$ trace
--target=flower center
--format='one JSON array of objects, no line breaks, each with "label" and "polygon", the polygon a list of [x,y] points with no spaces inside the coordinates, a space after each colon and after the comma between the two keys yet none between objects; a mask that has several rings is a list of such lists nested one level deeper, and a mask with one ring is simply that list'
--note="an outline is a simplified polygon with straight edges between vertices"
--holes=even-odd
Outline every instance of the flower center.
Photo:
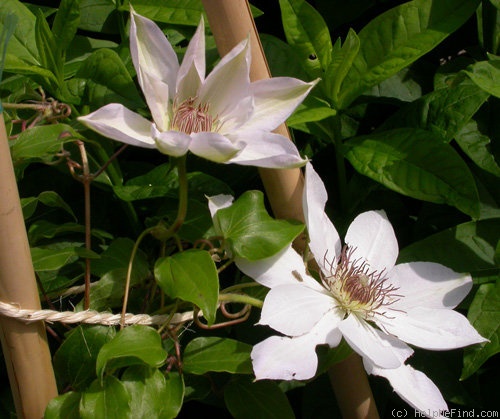
[{"label": "flower center", "polygon": [[210,132],[215,129],[218,123],[218,118],[213,116],[209,112],[209,103],[199,103],[197,97],[190,97],[179,104],[174,99],[173,110],[172,128],[187,134],[202,132]]},{"label": "flower center", "polygon": [[382,315],[386,314],[383,308],[389,306],[398,301],[401,296],[394,293],[399,289],[389,283],[385,274],[385,270],[380,272],[370,269],[369,264],[365,260],[359,259],[353,259],[353,254],[355,249],[345,245],[337,261],[328,262],[325,254],[325,261],[330,271],[330,276],[321,275],[323,283],[331,292],[333,296],[343,309],[348,313],[354,313],[360,315],[365,319],[368,319],[376,313]]}]

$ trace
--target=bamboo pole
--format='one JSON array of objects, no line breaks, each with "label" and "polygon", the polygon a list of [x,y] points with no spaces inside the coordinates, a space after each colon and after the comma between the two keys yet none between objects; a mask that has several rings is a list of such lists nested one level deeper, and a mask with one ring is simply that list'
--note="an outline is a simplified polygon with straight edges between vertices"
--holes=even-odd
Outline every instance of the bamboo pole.
[{"label": "bamboo pole", "polygon": [[[40,303],[17,187],[9,149],[3,116],[0,108],[0,301],[14,303],[25,309],[40,309]],[[58,394],[43,322],[26,324],[14,319],[0,317],[0,338],[18,418],[42,418],[48,402]]]},{"label": "bamboo pole", "polygon": [[[250,8],[248,0],[202,0],[215,41],[220,55],[223,56],[246,37],[250,36],[252,62],[250,70],[250,77],[252,81],[269,78],[271,76]],[[372,393],[360,356],[354,355],[329,370],[329,376],[341,410],[343,417],[348,418],[379,418]],[[304,222],[302,203],[304,180],[301,169],[264,169],[260,168],[259,172],[274,214],[278,218],[296,219]],[[275,131],[291,139],[287,127],[283,124]],[[295,247],[303,250],[305,242],[295,242]]]}]

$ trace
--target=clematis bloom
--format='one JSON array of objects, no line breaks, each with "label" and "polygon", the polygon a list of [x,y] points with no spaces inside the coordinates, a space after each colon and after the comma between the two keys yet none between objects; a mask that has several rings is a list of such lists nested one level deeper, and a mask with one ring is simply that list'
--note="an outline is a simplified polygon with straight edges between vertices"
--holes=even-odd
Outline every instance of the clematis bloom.
[{"label": "clematis bloom", "polygon": [[285,77],[272,78],[251,83],[249,78],[250,60],[249,40],[242,41],[220,61],[206,78],[204,23],[202,19],[187,48],[183,61],[179,64],[176,53],[159,27],[152,21],[137,14],[131,10],[130,47],[132,60],[137,73],[138,80],[152,115],[151,121],[117,103],[109,104],[78,120],[104,136],[124,143],[145,148],[155,148],[167,155],[179,157],[189,152],[212,161],[272,168],[299,167],[305,163],[294,144],[286,137],[270,132],[284,122],[307,95],[316,82],[306,83],[297,79]]},{"label": "clematis bloom", "polygon": [[[472,288],[472,281],[469,275],[459,274],[440,264],[425,262],[413,262],[396,265],[398,246],[394,231],[384,211],[371,211],[360,214],[350,225],[343,246],[336,230],[324,211],[327,195],[324,185],[310,163],[307,163],[303,202],[310,249],[320,270],[320,281],[310,276],[300,255],[290,247],[275,256],[259,261],[238,260],[237,265],[243,272],[270,289],[265,299],[259,324],[269,326],[283,335],[273,336],[254,346],[251,356],[256,379],[306,380],[314,377],[317,367],[316,345],[326,344],[335,348],[343,338],[361,356],[367,373],[387,378],[396,392],[411,406],[422,411],[445,411],[447,406],[439,390],[428,377],[404,363],[414,353],[410,345],[433,350],[449,350],[485,341],[470,324],[464,316],[453,310]],[[213,199],[211,205],[221,201],[226,207],[229,201]]]}]

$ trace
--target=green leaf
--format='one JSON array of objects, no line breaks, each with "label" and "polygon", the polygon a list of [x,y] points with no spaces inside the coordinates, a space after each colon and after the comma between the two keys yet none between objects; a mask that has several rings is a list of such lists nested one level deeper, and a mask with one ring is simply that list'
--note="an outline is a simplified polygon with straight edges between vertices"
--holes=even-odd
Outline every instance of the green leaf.
[{"label": "green leaf", "polygon": [[132,109],[143,107],[145,106],[127,69],[117,53],[111,49],[103,48],[94,52],[86,59],[77,72],[75,79],[73,79],[73,83],[78,84],[77,91],[82,96],[84,101],[91,106],[91,111],[112,102],[116,103],[120,103]]},{"label": "green leaf", "polygon": [[160,2],[155,0],[134,0],[133,3],[134,8],[137,13],[155,21],[173,24],[196,26],[199,24],[201,16],[204,10],[201,0],[184,0],[180,2],[177,0],[164,0]]},{"label": "green leaf", "polygon": [[498,280],[496,283],[482,284],[477,291],[469,309],[468,318],[471,323],[474,327],[482,336],[490,341],[483,345],[469,348],[465,350],[463,371],[462,369],[461,381],[468,378],[482,366],[484,362],[494,355],[500,352],[500,283]]},{"label": "green leaf", "polygon": [[280,0],[280,4],[283,26],[288,43],[296,50],[300,61],[305,69],[311,77],[318,77],[322,76],[322,71],[328,67],[330,61],[332,49],[331,39],[328,28],[321,15],[307,2],[303,0]]},{"label": "green leaf", "polygon": [[342,46],[339,38],[333,48],[332,57],[331,61],[325,72],[325,80],[328,97],[330,98],[335,105],[338,105],[338,96],[342,83],[347,75],[360,49],[360,41],[357,35],[353,29],[350,29]]},{"label": "green leaf", "polygon": [[80,404],[80,417],[83,419],[94,419],[98,417],[109,419],[121,419],[130,417],[130,397],[123,383],[113,376],[106,376],[103,381],[95,380],[88,389],[87,391],[83,392]]},{"label": "green leaf", "polygon": [[273,77],[285,76],[294,77],[303,80],[307,80],[307,74],[300,63],[299,58],[296,52],[289,44],[274,36],[263,33],[259,35],[271,73]]},{"label": "green leaf", "polygon": [[81,398],[81,394],[77,392],[71,391],[59,396],[49,401],[46,409],[44,415],[44,419],[56,419],[79,418],[79,405]]},{"label": "green leaf", "polygon": [[414,198],[437,203],[445,203],[456,207],[463,212],[475,218],[479,217],[479,197],[473,177],[465,163],[452,147],[434,134],[424,130],[408,128],[402,128],[377,133],[352,139],[345,143],[347,151],[346,157],[358,172],[379,182],[392,190]]},{"label": "green leaf", "polygon": [[308,96],[305,100],[287,120],[287,125],[291,127],[299,126],[306,123],[319,121],[336,115],[338,113],[333,109],[324,101],[313,96]]},{"label": "green leaf", "polygon": [[81,4],[80,11],[80,21],[79,28],[88,31],[104,33],[111,33],[115,34],[119,33],[118,22],[116,8],[113,0],[80,0]]},{"label": "green leaf", "polygon": [[38,200],[45,205],[51,207],[56,208],[60,208],[62,209],[72,216],[75,221],[77,220],[75,215],[70,206],[63,200],[61,196],[54,191],[44,191],[38,195]]},{"label": "green leaf", "polygon": [[[100,258],[92,263],[92,272],[96,275],[101,276],[113,270],[122,268],[123,269],[128,268],[131,254],[135,243],[131,239],[125,238],[117,238],[111,242],[104,252],[100,256]],[[133,263],[132,276],[143,279],[149,274],[149,265],[145,254],[139,250],[135,255]]]},{"label": "green leaf", "polygon": [[35,24],[35,38],[39,55],[40,56],[41,66],[54,74],[58,84],[49,86],[53,89],[51,93],[54,93],[63,79],[63,61],[54,36],[50,29],[41,9],[37,9],[36,21]]},{"label": "green leaf", "polygon": [[218,300],[219,284],[217,270],[215,264],[207,251],[195,249],[177,253],[172,256],[161,258],[156,262],[154,271],[156,280],[161,288],[169,297],[191,302],[200,308],[209,325],[214,324]]},{"label": "green leaf", "polygon": [[224,399],[227,407],[233,417],[240,419],[252,419],[256,418],[263,419],[292,419],[296,417],[286,396],[276,383],[271,381],[261,381],[253,382],[244,378],[239,378],[231,381],[226,387],[224,393]]},{"label": "green leaf", "polygon": [[406,127],[410,127],[426,129],[441,136],[448,141],[452,140],[463,128],[488,98],[488,94],[484,92],[472,83],[467,82],[434,91],[403,107],[384,122],[378,131],[384,131],[390,129]]},{"label": "green leaf", "polygon": [[30,249],[33,265],[34,271],[48,271],[57,270],[66,265],[75,261],[80,257],[87,258],[98,258],[98,255],[90,250],[80,247],[49,248],[39,248],[35,247]]},{"label": "green leaf", "polygon": [[5,66],[5,71],[11,71],[11,60],[15,59],[30,65],[38,65],[39,61],[34,32],[35,26],[35,17],[24,4],[17,0],[3,0],[0,3],[0,29],[7,23],[8,15],[12,13],[17,17],[17,21],[13,35],[10,39],[7,51]]},{"label": "green leaf", "polygon": [[80,0],[62,0],[56,13],[53,24],[52,30],[56,43],[59,52],[63,52],[68,48],[76,33],[79,24],[80,16]]},{"label": "green leaf", "polygon": [[53,363],[55,372],[59,382],[70,385],[77,390],[84,390],[96,377],[96,362],[99,351],[103,345],[113,339],[116,333],[114,328],[102,326],[78,326],[69,333],[55,354]]},{"label": "green leaf", "polygon": [[430,51],[449,35],[462,26],[475,11],[480,0],[413,0],[388,10],[371,21],[359,32],[360,50],[343,82],[340,90],[338,108],[345,109],[355,99],[369,88],[392,76],[415,61],[424,54]]},{"label": "green leaf", "polygon": [[175,372],[168,373],[167,378],[157,369],[141,365],[136,365],[126,369],[121,378],[122,381],[130,396],[130,410],[131,416],[135,419],[149,419],[153,418],[164,419],[176,418],[182,406],[184,391],[184,385],[182,377],[179,373]]},{"label": "green leaf", "polygon": [[267,212],[264,203],[263,193],[259,191],[247,191],[238,198],[230,207],[219,210],[214,216],[214,223],[227,242],[234,255],[250,260],[257,260],[272,256],[290,244],[302,231],[304,226],[298,222],[272,219]]},{"label": "green leaf", "polygon": [[470,120],[456,136],[455,139],[457,143],[460,147],[475,164],[482,169],[500,178],[500,167],[491,151],[491,141],[489,136],[482,131],[488,127],[483,127],[478,121]]},{"label": "green leaf", "polygon": [[183,370],[186,372],[199,375],[208,372],[227,372],[235,374],[253,374],[250,356],[252,346],[242,342],[227,338],[213,337],[198,337],[189,342],[184,351],[183,358]]},{"label": "green leaf", "polygon": [[10,142],[12,158],[15,164],[26,159],[31,159],[52,160],[61,149],[64,143],[73,141],[76,139],[82,138],[69,125],[63,124],[55,124],[53,125],[39,126],[31,128],[21,133],[18,138]]},{"label": "green leaf", "polygon": [[484,61],[478,62],[468,67],[468,69],[464,71],[474,83],[486,92],[500,99],[500,59],[496,59],[494,60]]},{"label": "green leaf", "polygon": [[442,231],[410,245],[400,251],[397,263],[403,263],[413,261],[429,261],[443,264],[458,272],[469,272],[474,276],[487,275],[492,272],[499,272],[499,267],[495,262],[495,249],[498,239],[498,231],[500,231],[500,218],[464,223]]},{"label": "green leaf", "polygon": [[162,346],[160,336],[152,327],[134,325],[127,327],[122,330],[110,341],[103,345],[98,355],[96,365],[96,373],[98,377],[103,377],[105,370],[109,370],[125,366],[146,364],[152,367],[159,367],[163,365],[168,355]]}]

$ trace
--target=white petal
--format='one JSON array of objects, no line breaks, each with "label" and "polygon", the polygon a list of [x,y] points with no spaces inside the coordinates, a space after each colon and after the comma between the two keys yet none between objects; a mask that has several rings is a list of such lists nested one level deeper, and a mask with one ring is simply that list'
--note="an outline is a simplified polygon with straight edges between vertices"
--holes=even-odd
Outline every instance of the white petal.
[{"label": "white petal", "polygon": [[251,83],[251,89],[254,99],[254,105],[255,109],[250,120],[241,128],[271,131],[275,129],[289,117],[296,108],[303,100],[318,81],[306,83],[298,79],[286,77],[277,77],[258,81]]},{"label": "white petal", "polygon": [[182,156],[186,154],[192,141],[190,136],[184,133],[177,131],[170,131],[160,132],[153,123],[152,133],[158,150],[164,154],[176,157]]},{"label": "white petal", "polygon": [[389,333],[410,344],[424,348],[434,350],[446,350],[458,348],[486,341],[470,324],[466,317],[455,311],[448,309],[432,309],[416,307],[405,313],[391,312],[387,319],[377,319]]},{"label": "white petal", "polygon": [[201,103],[209,104],[209,112],[213,115],[217,115],[223,121],[227,121],[234,118],[238,118],[242,110],[241,106],[242,100],[245,104],[245,109],[252,104],[250,90],[249,68],[250,58],[250,53],[248,40],[244,40],[230,51],[216,66],[208,76],[199,91],[199,99]]},{"label": "white petal", "polygon": [[406,356],[411,350],[402,342],[377,330],[363,320],[358,319],[355,315],[351,314],[344,320],[338,326],[349,345],[360,355],[367,358],[376,365],[386,368],[398,368],[402,363],[402,350]]},{"label": "white petal", "polygon": [[316,343],[306,335],[305,337],[293,338],[273,336],[254,346],[251,355],[255,375],[257,380],[264,379],[291,380],[305,380],[313,377],[316,372],[318,360],[315,351]]},{"label": "white petal", "polygon": [[388,278],[395,286],[399,287],[397,293],[405,296],[394,306],[406,310],[416,307],[439,308],[454,308],[462,301],[472,288],[472,280],[470,276],[465,274],[459,274],[444,266],[436,263],[424,262],[413,262],[409,263],[396,265],[388,274]]},{"label": "white petal", "polygon": [[179,67],[177,55],[161,30],[153,21],[139,15],[132,11],[130,29],[130,48],[132,60],[137,73],[138,80],[155,121],[162,131],[168,129],[168,106],[169,98],[174,98],[177,75]]},{"label": "white petal", "polygon": [[448,410],[447,405],[436,385],[423,373],[414,369],[408,365],[403,365],[399,368],[391,369],[378,368],[369,363],[364,360],[366,370],[370,374],[384,377],[388,380],[395,391],[404,401],[414,408],[421,411],[425,415],[433,418],[450,417],[448,416],[442,416],[442,412]]},{"label": "white petal", "polygon": [[306,224],[310,242],[309,247],[322,271],[328,274],[328,269],[336,266],[336,260],[341,251],[341,242],[337,231],[324,211],[325,205],[328,198],[325,187],[321,179],[314,169],[311,163],[307,163],[305,173],[305,185],[303,195],[303,205]]},{"label": "white petal", "polygon": [[177,100],[181,102],[190,97],[196,97],[198,88],[200,87],[205,77],[205,46],[204,23],[203,18],[201,18],[197,29],[188,46],[181,65],[178,72],[177,85],[176,89],[177,95]]},{"label": "white petal", "polygon": [[261,318],[258,324],[267,325],[284,334],[290,336],[298,336],[309,332],[319,321],[326,313],[336,307],[335,302],[331,296],[297,283],[277,286],[272,288],[268,293],[265,299],[261,314]]},{"label": "white petal", "polygon": [[238,133],[236,137],[245,142],[245,146],[241,152],[231,159],[228,163],[233,163],[243,165],[248,165],[267,168],[290,168],[303,166],[308,161],[301,158],[299,153],[292,141],[281,135],[262,131],[257,131],[253,132]]},{"label": "white petal", "polygon": [[155,142],[151,135],[151,122],[139,115],[129,110],[120,104],[109,104],[87,115],[77,119],[88,127],[106,137],[131,145],[147,148],[156,148]]},{"label": "white petal", "polygon": [[290,245],[275,255],[268,258],[254,261],[250,261],[242,258],[235,258],[235,262],[238,268],[245,274],[253,279],[260,284],[270,288],[280,285],[289,284],[294,284],[300,281],[304,282],[309,288],[313,288],[321,291],[323,287],[307,274],[303,260],[301,256]]},{"label": "white petal", "polygon": [[192,133],[191,136],[192,140],[190,144],[189,149],[193,154],[215,162],[221,163],[226,162],[231,159],[234,155],[240,151],[240,147],[234,144],[227,138],[220,134],[211,132]]},{"label": "white petal", "polygon": [[231,206],[234,200],[234,197],[230,195],[221,194],[214,196],[208,197],[207,196],[209,209],[212,217],[214,217],[214,216],[218,210],[229,207]]},{"label": "white petal", "polygon": [[345,242],[354,249],[353,260],[361,258],[367,261],[372,269],[380,272],[385,269],[386,273],[394,267],[398,254],[398,245],[394,230],[384,211],[368,211],[357,216],[351,224],[346,234]]}]

